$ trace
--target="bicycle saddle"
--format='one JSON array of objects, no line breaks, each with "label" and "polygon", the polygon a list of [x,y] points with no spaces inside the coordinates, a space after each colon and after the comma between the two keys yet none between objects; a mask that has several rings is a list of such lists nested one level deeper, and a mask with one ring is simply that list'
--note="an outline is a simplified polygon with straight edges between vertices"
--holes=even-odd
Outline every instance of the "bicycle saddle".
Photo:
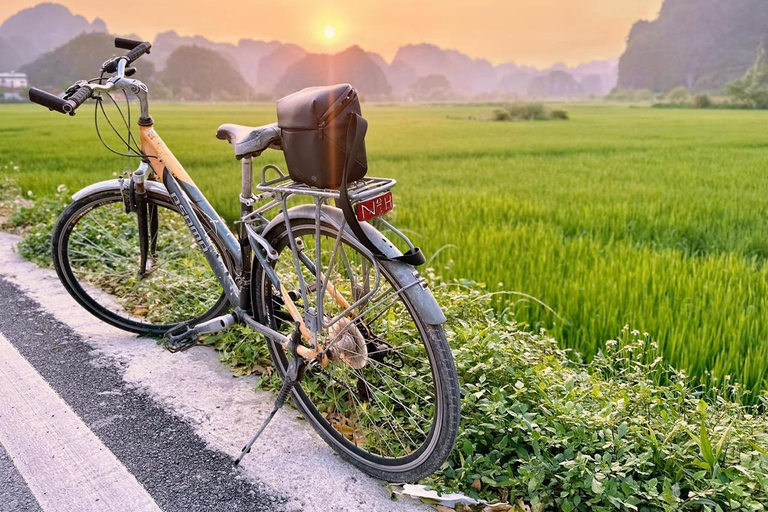
[{"label": "bicycle saddle", "polygon": [[233,146],[236,158],[239,160],[245,157],[258,157],[266,148],[281,149],[280,129],[278,128],[277,123],[273,123],[259,127],[251,127],[233,124],[225,124],[220,126],[217,131],[216,137],[221,140],[226,140]]}]

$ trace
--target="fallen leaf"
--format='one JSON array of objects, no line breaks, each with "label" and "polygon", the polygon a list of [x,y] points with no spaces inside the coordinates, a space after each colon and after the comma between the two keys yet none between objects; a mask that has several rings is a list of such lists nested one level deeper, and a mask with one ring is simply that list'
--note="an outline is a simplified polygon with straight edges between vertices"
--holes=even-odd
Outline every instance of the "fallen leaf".
[{"label": "fallen leaf", "polygon": [[481,483],[480,479],[476,479],[472,482],[471,487],[478,491],[482,490],[481,489]]}]

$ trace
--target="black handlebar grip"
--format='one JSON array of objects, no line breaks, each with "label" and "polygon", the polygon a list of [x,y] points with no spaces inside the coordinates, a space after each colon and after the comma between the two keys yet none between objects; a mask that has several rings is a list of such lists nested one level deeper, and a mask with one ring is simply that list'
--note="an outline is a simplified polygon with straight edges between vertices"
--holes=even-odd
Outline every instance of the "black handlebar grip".
[{"label": "black handlebar grip", "polygon": [[64,114],[75,115],[75,110],[84,102],[89,98],[92,92],[91,88],[87,86],[83,86],[68,99],[64,99],[36,88],[30,88],[29,93],[29,97],[30,101],[34,102],[50,109]]},{"label": "black handlebar grip", "polygon": [[127,53],[124,57],[128,60],[128,64],[130,64],[139,58],[146,53],[150,53],[151,45],[149,42],[143,42],[137,46]]},{"label": "black handlebar grip", "polygon": [[[71,111],[71,106],[68,101],[64,99],[34,87],[29,89],[29,99],[33,102],[46,107],[52,110],[65,114]],[[70,110],[66,110],[68,106]]]},{"label": "black handlebar grip", "polygon": [[70,115],[74,115],[74,110],[76,109],[90,97],[92,92],[92,88],[86,85],[82,85],[77,91],[70,96],[68,100],[72,105],[72,110],[68,112]]},{"label": "black handlebar grip", "polygon": [[114,41],[115,47],[127,50],[132,50],[144,42],[140,41],[124,38],[116,37]]}]

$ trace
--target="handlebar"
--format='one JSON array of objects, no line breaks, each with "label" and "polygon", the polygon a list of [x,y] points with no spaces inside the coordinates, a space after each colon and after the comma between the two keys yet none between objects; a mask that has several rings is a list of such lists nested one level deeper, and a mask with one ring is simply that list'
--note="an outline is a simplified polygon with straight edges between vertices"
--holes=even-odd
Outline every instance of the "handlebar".
[{"label": "handlebar", "polygon": [[[90,97],[94,90],[112,90],[100,85],[88,85],[84,82],[78,82],[79,88],[68,97],[62,98],[33,87],[29,91],[29,100],[63,114],[75,115],[75,110]],[[115,47],[130,50],[126,55],[112,58],[105,62],[102,66],[102,71],[108,73],[118,73],[120,79],[126,75],[126,67],[144,55],[150,53],[151,43],[116,37],[115,42]]]},{"label": "handlebar", "polygon": [[128,50],[132,50],[143,43],[143,41],[134,40],[120,37],[116,37],[114,41],[115,47],[118,48]]},{"label": "handlebar", "polygon": [[49,108],[50,109],[64,114],[75,115],[75,110],[91,96],[92,88],[86,85],[82,85],[69,99],[64,99],[36,88],[30,88],[29,93],[29,99],[33,102]]},{"label": "handlebar", "polygon": [[150,53],[151,47],[151,43],[147,42],[143,42],[122,38],[115,38],[115,46],[124,49],[128,49],[129,51],[126,55],[110,59],[105,62],[102,67],[102,71],[109,73],[117,72],[119,60],[125,60],[127,65],[129,65],[145,54]]}]

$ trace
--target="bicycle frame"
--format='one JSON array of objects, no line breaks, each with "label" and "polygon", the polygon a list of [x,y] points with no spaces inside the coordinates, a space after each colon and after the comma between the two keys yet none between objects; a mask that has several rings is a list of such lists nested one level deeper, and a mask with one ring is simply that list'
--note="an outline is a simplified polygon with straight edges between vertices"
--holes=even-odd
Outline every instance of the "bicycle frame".
[{"label": "bicycle frame", "polygon": [[[319,190],[293,182],[275,166],[264,167],[258,189],[264,193],[257,197],[253,197],[253,181],[252,160],[248,157],[242,160],[241,216],[238,237],[233,234],[156,131],[148,108],[147,87],[137,80],[126,78],[124,60],[118,63],[117,75],[102,86],[93,86],[94,92],[118,89],[130,90],[139,101],[142,112],[138,120],[143,166],[131,176],[140,194],[144,192],[144,180],[154,178],[146,173],[150,166],[156,178],[160,178],[204,254],[238,319],[254,330],[288,347],[290,341],[288,337],[255,320],[249,313],[252,309],[250,285],[253,256],[263,268],[276,289],[280,290],[285,306],[311,348],[298,346],[298,354],[307,359],[314,359],[328,348],[316,345],[316,333],[338,322],[344,317],[355,318],[354,309],[373,296],[380,282],[380,272],[376,258],[366,248],[361,248],[375,272],[375,285],[352,304],[348,303],[323,273],[319,244],[314,262],[299,250],[290,228],[289,215],[284,216],[294,263],[298,274],[302,301],[307,305],[308,291],[300,270],[302,264],[316,276],[316,310],[307,313],[304,319],[268,261],[278,258],[270,244],[250,225],[255,220],[267,222],[262,213],[278,206],[287,213],[287,200],[294,195],[311,196],[315,204],[315,234],[319,241],[323,207],[332,199],[339,200],[339,191]],[[374,197],[391,189],[396,184],[392,179],[366,178],[350,190],[349,198],[360,201]],[[234,278],[214,247],[194,209],[193,204],[209,219],[234,264]],[[155,244],[151,231],[157,232],[157,224],[147,227],[144,207],[137,209],[140,233],[150,233],[142,243],[142,273],[147,253]],[[341,306],[342,312],[327,322],[324,317],[322,296],[327,292]],[[445,319],[431,295],[421,302],[430,310],[437,310],[438,324]],[[382,223],[413,249],[413,245],[404,234],[382,219]],[[345,228],[342,222],[331,261],[335,258]],[[280,177],[270,181],[265,178],[269,168],[275,169]],[[271,197],[267,204],[254,211],[254,202]],[[406,288],[424,282],[414,271],[416,278]],[[321,362],[328,363],[324,355]],[[402,293],[404,288],[393,293]]]},{"label": "bicycle frame", "polygon": [[[233,307],[245,307],[240,288],[230,274],[221,258],[213,248],[211,242],[193,208],[190,201],[200,208],[210,219],[214,227],[224,242],[228,253],[233,257],[237,269],[240,270],[249,258],[244,258],[243,248],[224,221],[210,204],[180,163],[157,133],[152,125],[140,126],[140,144],[143,153],[149,157],[148,162],[155,174],[161,178],[175,204],[179,207],[180,212],[188,225]],[[243,208],[249,208],[244,203]]]},{"label": "bicycle frame", "polygon": [[[272,248],[245,222],[240,222],[240,232],[237,238],[201,192],[181,164],[154,129],[153,123],[140,124],[140,147],[156,177],[160,176],[171,198],[176,205],[205,256],[217,279],[223,288],[228,300],[243,321],[251,328],[287,346],[290,338],[258,322],[246,312],[251,309],[250,277],[251,271],[251,259],[254,253],[260,265],[266,269],[276,288],[280,290],[285,304],[293,319],[299,324],[302,335],[315,349],[298,346],[298,354],[308,360],[318,356],[323,348],[315,346],[315,332],[317,328],[328,326],[318,324],[308,328],[289,295],[260,251],[253,252],[251,244],[257,244],[268,250]],[[221,257],[214,248],[191,204],[196,206],[209,218],[217,233],[224,242],[225,249],[233,258],[237,275],[233,278]],[[242,164],[241,219],[247,219],[253,212],[254,199],[252,189],[252,160],[246,157]],[[323,288],[318,287],[318,299],[322,305],[321,296],[327,290],[345,309],[344,315],[353,309],[327,279],[323,279]],[[300,277],[301,275],[295,241],[290,235],[291,247]],[[290,194],[280,194],[283,209],[287,210],[286,202]],[[320,267],[309,261],[303,261],[315,273]],[[301,293],[306,302],[306,288],[302,279]],[[373,294],[375,288],[366,294],[359,302]],[[140,181],[146,179],[145,173],[140,173]],[[318,210],[322,204],[318,200]],[[318,281],[323,278],[320,272]]]},{"label": "bicycle frame", "polygon": [[[221,285],[228,300],[240,318],[253,329],[287,346],[290,341],[288,337],[258,322],[247,313],[251,305],[250,285],[251,261],[252,253],[246,226],[241,225],[240,239],[236,238],[227,225],[200,191],[178,160],[159,136],[151,123],[140,124],[140,143],[142,151],[147,157],[147,161],[156,175],[161,177],[162,181],[204,254],[217,279]],[[233,258],[237,273],[237,281],[230,273],[221,257],[213,247],[212,243],[194,209],[193,202],[210,220],[225,245],[225,249]],[[243,188],[241,213],[244,217],[252,212],[253,201],[251,187],[252,175],[250,158],[243,166]],[[298,346],[298,354],[307,359],[315,358],[317,352]]]}]

